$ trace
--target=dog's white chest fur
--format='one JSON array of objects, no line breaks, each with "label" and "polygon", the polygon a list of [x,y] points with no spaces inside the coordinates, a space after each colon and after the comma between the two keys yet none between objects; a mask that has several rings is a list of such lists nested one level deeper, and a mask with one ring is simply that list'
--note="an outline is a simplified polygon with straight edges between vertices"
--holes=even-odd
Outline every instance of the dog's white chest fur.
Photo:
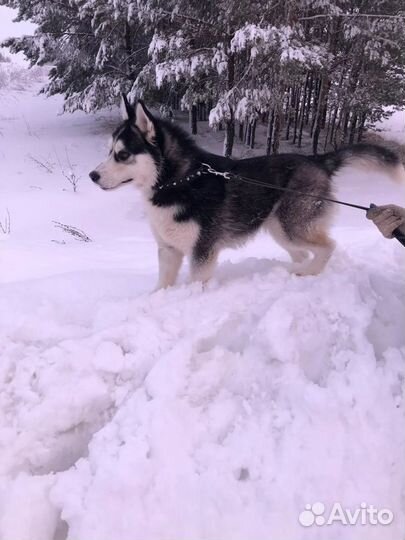
[{"label": "dog's white chest fur", "polygon": [[158,207],[152,204],[148,201],[146,204],[146,211],[149,221],[158,243],[168,245],[176,248],[185,255],[190,255],[198,239],[200,232],[200,227],[194,220],[190,220],[183,222],[179,222],[175,221],[174,217],[179,211],[179,206],[162,207]]}]

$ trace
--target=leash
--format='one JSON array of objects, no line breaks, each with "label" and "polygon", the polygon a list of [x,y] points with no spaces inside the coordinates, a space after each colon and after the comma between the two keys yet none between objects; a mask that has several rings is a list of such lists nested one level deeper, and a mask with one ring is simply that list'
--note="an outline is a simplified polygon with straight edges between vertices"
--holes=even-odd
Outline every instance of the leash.
[{"label": "leash", "polygon": [[[367,212],[370,208],[375,208],[376,204],[371,204],[367,207],[328,197],[313,194],[290,188],[280,186],[267,182],[263,182],[259,180],[230,173],[232,172],[219,172],[210,165],[206,163],[201,163],[201,168],[194,173],[191,174],[182,179],[173,182],[169,184],[162,184],[155,189],[160,190],[169,187],[180,186],[185,183],[190,181],[200,176],[205,173],[212,174],[223,177],[227,181],[234,179],[252,185],[269,189],[274,189],[307,197],[321,201],[325,201],[362,210]],[[405,247],[405,236],[398,228],[393,231],[392,235]]]},{"label": "leash", "polygon": [[247,183],[261,187],[266,187],[270,189],[276,189],[282,191],[293,193],[312,198],[317,200],[321,200],[343,205],[360,209],[365,210],[369,210],[369,208],[363,206],[350,203],[327,197],[312,194],[298,190],[275,185],[275,184],[270,183],[246,177],[239,175],[233,175],[228,172],[222,173],[213,169],[209,164],[202,163],[202,165],[207,167],[207,172],[218,175],[223,176],[227,180],[235,179],[240,180]]}]

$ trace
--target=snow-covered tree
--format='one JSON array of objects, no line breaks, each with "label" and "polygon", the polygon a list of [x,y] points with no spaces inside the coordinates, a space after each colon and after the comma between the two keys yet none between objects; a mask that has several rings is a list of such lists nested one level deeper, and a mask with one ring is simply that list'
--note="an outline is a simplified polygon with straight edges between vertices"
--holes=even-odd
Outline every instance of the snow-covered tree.
[{"label": "snow-covered tree", "polygon": [[18,8],[20,19],[31,19],[39,25],[34,37],[12,38],[7,43],[14,51],[23,50],[33,64],[51,64],[50,80],[44,91],[48,94],[62,93],[65,97],[65,110],[70,111],[80,108],[88,112],[117,102],[120,92],[129,90],[131,98],[142,96],[162,105],[164,109],[181,107],[189,111],[192,132],[196,132],[198,119],[208,117],[213,128],[225,128],[224,154],[231,156],[236,126],[240,136],[250,147],[254,145],[256,127],[261,121],[267,124],[267,153],[277,153],[282,137],[301,147],[304,137],[311,137],[313,151],[317,152],[322,141],[325,148],[360,140],[366,127],[388,113],[386,108],[405,104],[405,12],[402,0],[383,0],[379,2],[350,0],[271,0],[267,2],[231,0],[107,0],[0,0],[0,4]]},{"label": "snow-covered tree", "polygon": [[35,2],[28,0],[0,0],[1,4],[19,8],[18,20],[28,19],[36,23],[38,27],[33,36],[9,39],[4,43],[14,51],[23,51],[33,65],[50,65],[49,82],[42,91],[49,95],[60,93],[65,96],[65,111],[71,111],[82,109],[89,112],[118,102],[120,93],[129,89],[146,60],[146,53],[150,39],[141,29],[138,19],[130,16],[131,5],[126,2],[117,0],[65,0],[58,2],[47,0],[39,0]]}]

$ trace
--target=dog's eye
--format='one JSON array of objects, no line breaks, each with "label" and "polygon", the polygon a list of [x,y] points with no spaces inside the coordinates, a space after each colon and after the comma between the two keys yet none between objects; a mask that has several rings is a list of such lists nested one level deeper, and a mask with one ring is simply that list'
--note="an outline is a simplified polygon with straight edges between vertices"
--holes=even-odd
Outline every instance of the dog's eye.
[{"label": "dog's eye", "polygon": [[123,151],[121,151],[116,154],[116,159],[119,161],[124,161],[128,159],[130,155],[129,152]]}]

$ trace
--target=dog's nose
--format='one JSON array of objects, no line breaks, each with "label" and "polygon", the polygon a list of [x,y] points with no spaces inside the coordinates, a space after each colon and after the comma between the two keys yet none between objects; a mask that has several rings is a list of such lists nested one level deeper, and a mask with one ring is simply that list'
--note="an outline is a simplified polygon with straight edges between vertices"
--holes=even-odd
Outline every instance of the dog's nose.
[{"label": "dog's nose", "polygon": [[91,171],[89,174],[90,177],[93,182],[97,182],[100,178],[100,174],[99,173],[95,171]]}]

